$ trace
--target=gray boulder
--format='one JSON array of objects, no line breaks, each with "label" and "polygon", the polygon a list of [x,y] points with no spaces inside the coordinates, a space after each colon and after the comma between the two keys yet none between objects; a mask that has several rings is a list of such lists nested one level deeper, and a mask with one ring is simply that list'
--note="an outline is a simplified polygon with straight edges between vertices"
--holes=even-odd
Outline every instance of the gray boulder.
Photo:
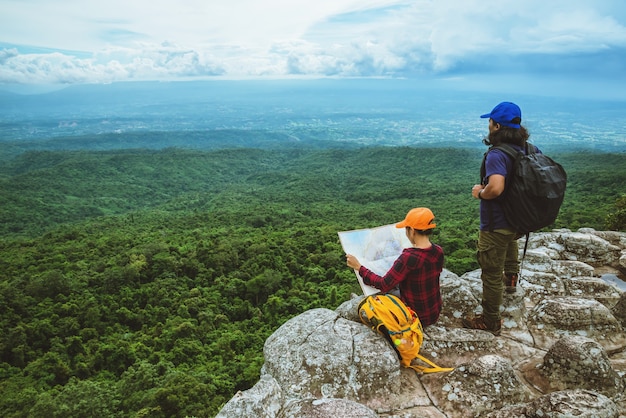
[{"label": "gray boulder", "polygon": [[548,351],[544,357],[541,371],[549,385],[549,390],[584,389],[597,391],[611,397],[621,396],[624,390],[624,381],[613,367],[607,353],[600,344],[589,338],[578,336],[566,336],[557,341]]}]

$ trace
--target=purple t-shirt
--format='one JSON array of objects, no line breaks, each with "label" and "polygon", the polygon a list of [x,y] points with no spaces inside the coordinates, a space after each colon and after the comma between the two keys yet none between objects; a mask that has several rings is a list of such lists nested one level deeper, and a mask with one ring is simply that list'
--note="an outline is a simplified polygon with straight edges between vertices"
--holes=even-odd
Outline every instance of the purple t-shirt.
[{"label": "purple t-shirt", "polygon": [[[510,225],[506,220],[501,204],[503,197],[502,195],[494,199],[480,201],[480,231],[488,231],[491,227],[494,229],[511,229]],[[498,174],[505,177],[505,185],[508,180],[508,176],[513,167],[513,159],[507,155],[504,151],[496,148],[488,152],[485,161],[485,177],[482,183],[488,184],[490,175]],[[509,144],[512,148],[523,152],[523,148],[517,145]],[[540,153],[541,151],[535,146],[535,152]],[[492,224],[490,224],[490,215],[492,218]]]}]

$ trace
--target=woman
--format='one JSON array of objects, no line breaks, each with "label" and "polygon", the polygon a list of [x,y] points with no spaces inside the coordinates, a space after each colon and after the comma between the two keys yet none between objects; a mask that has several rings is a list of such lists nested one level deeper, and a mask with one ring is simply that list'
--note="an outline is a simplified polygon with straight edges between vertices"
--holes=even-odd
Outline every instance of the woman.
[{"label": "woman", "polygon": [[379,276],[361,264],[357,258],[350,254],[346,255],[347,265],[357,271],[365,284],[376,288],[385,294],[398,287],[400,298],[405,304],[416,312],[423,326],[434,324],[438,320],[443,304],[440,289],[440,274],[443,270],[444,258],[443,248],[430,242],[430,236],[436,226],[432,211],[427,208],[415,208],[408,212],[403,221],[396,224],[396,228],[405,228],[407,237],[413,245],[409,248],[405,248],[387,273],[383,276]]}]

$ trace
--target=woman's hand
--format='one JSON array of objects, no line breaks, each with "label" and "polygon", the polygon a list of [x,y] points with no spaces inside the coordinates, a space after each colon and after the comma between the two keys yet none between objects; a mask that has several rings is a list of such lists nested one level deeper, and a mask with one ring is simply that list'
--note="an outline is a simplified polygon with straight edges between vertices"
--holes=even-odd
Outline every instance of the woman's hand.
[{"label": "woman's hand", "polygon": [[346,256],[347,266],[353,268],[353,269],[358,271],[360,269],[361,265],[361,264],[358,259],[354,256],[350,254],[347,254]]}]

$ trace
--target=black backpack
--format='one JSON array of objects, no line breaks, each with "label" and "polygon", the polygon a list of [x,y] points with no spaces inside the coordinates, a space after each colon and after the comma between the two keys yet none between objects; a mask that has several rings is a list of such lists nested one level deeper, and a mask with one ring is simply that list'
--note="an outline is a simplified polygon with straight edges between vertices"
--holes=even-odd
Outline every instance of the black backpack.
[{"label": "black backpack", "polygon": [[[491,150],[497,148],[509,155],[513,160],[513,168],[506,181],[503,197],[500,201],[507,221],[520,235],[527,235],[532,232],[551,225],[556,219],[565,195],[567,175],[562,166],[546,155],[535,151],[535,146],[530,147],[526,143],[526,155],[507,144],[502,144],[490,148],[485,155]],[[485,158],[481,167],[481,182],[485,175]]]}]

